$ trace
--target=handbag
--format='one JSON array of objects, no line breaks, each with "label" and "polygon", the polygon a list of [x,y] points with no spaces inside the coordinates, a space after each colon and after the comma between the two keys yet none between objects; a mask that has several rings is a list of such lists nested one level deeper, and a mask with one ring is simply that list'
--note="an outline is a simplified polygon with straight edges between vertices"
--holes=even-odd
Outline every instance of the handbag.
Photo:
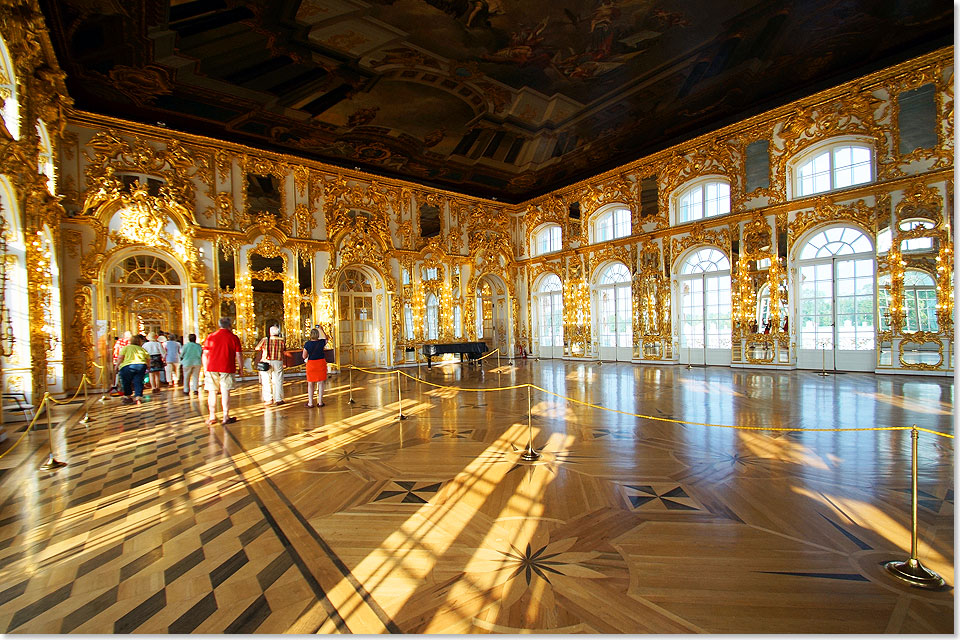
[{"label": "handbag", "polygon": [[256,363],[256,370],[263,372],[270,371],[271,367],[270,363],[265,361],[261,361]]}]

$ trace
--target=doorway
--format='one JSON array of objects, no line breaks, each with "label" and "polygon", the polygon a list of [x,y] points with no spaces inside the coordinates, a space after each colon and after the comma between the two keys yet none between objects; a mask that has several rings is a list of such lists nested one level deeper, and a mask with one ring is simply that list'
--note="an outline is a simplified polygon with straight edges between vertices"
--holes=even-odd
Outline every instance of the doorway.
[{"label": "doorway", "polygon": [[873,371],[876,365],[875,278],[876,264],[873,244],[859,229],[839,226],[820,231],[803,244],[798,257],[799,328],[798,368],[854,371]]},{"label": "doorway", "polygon": [[677,279],[680,291],[679,308],[680,347],[679,358],[681,364],[718,365],[727,365],[731,363],[732,323],[730,264],[722,252],[714,248],[703,248],[689,255],[683,262],[678,272]]},{"label": "doorway", "polygon": [[631,275],[625,264],[617,262],[609,265],[600,272],[594,291],[594,305],[597,333],[599,340],[599,356],[601,360],[618,361],[631,361],[633,356],[633,349]]},{"label": "doorway", "polygon": [[338,282],[338,334],[339,344],[334,347],[338,349],[340,363],[361,366],[377,365],[383,335],[382,328],[375,302],[379,286],[365,271],[357,268],[347,268],[341,275]]},{"label": "doorway", "polygon": [[559,277],[553,273],[541,279],[534,297],[535,325],[537,329],[537,342],[534,354],[541,358],[561,358],[564,354],[562,284]]}]

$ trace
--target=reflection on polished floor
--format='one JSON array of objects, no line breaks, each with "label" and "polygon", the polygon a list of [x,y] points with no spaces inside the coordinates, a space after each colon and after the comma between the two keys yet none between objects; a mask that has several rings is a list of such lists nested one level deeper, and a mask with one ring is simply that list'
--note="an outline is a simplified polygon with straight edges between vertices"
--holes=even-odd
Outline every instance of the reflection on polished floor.
[{"label": "reflection on polished floor", "polygon": [[[115,398],[93,406],[90,427],[74,424],[56,447],[69,466],[52,474],[36,471],[46,453],[44,433],[0,461],[0,631],[20,633],[424,632],[753,633],[953,633],[953,593],[913,589],[885,575],[881,562],[910,556],[910,434],[885,431],[808,433],[731,430],[628,417],[532,392],[532,434],[544,457],[532,465],[518,460],[527,439],[527,390],[455,392],[405,380],[402,385],[404,421],[398,421],[397,376],[353,375],[355,404],[348,404],[347,375],[334,378],[323,408],[303,407],[304,382],[288,381],[286,406],[264,409],[254,384],[242,386],[237,424],[207,428],[198,398],[166,390],[138,408],[122,407]],[[916,425],[953,433],[953,382],[947,378],[734,370],[521,360],[502,369],[447,365],[421,372],[434,383],[471,388],[490,388],[528,382],[602,407],[670,419],[752,426],[859,427]],[[920,559],[954,585],[954,441],[920,434]]]}]

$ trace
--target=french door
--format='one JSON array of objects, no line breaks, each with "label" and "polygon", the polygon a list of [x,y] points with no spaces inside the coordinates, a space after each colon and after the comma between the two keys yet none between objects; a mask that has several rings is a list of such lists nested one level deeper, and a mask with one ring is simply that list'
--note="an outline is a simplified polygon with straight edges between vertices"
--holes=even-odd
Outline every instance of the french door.
[{"label": "french door", "polygon": [[731,361],[731,332],[732,328],[731,295],[731,283],[729,274],[703,273],[690,277],[685,277],[679,281],[680,287],[680,363],[687,364],[729,365]]},{"label": "french door", "polygon": [[562,292],[558,290],[545,292],[541,291],[536,295],[538,318],[538,335],[537,356],[543,358],[559,358],[563,356],[563,327]]},{"label": "french door", "polygon": [[802,368],[857,371],[873,371],[876,365],[874,298],[876,261],[871,257],[856,258],[836,257],[816,262],[801,264],[799,269],[800,291],[798,367]]}]

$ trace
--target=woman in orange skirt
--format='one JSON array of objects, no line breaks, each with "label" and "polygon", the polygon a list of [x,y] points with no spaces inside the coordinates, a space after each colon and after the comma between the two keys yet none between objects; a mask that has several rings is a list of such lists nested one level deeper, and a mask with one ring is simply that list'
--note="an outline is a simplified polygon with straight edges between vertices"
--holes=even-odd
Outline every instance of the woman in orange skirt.
[{"label": "woman in orange skirt", "polygon": [[[324,356],[324,351],[327,341],[327,337],[325,333],[320,338],[322,331],[318,328],[313,328],[310,334],[310,340],[304,344],[303,357],[306,363],[306,373],[308,393],[306,407],[320,406],[325,406],[323,400],[323,393],[324,383],[327,378],[327,363]],[[316,404],[314,404],[314,387],[316,387],[318,396]]]}]

